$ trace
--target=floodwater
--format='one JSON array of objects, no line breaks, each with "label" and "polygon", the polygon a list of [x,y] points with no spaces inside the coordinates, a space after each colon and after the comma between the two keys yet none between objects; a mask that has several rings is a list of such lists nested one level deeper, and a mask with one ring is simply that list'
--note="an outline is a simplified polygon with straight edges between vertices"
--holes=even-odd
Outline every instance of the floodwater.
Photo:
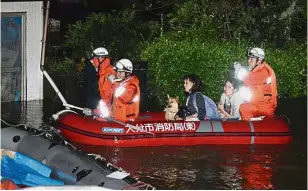
[{"label": "floodwater", "polygon": [[[306,98],[298,100],[288,100],[280,101],[276,114],[286,115],[290,119],[292,131],[294,135],[294,139],[291,144],[283,145],[235,145],[231,146],[205,145],[182,147],[167,146],[157,147],[117,148],[106,147],[80,146],[79,147],[89,152],[100,154],[117,167],[121,167],[125,170],[141,180],[154,186],[158,189],[192,189],[196,190],[211,189],[284,189],[292,190],[297,189],[307,190],[307,105]],[[10,123],[24,123],[32,127],[36,127],[48,122],[52,114],[62,109],[59,101],[55,95],[54,99],[46,99],[42,101],[18,102],[1,104],[1,118]]]}]

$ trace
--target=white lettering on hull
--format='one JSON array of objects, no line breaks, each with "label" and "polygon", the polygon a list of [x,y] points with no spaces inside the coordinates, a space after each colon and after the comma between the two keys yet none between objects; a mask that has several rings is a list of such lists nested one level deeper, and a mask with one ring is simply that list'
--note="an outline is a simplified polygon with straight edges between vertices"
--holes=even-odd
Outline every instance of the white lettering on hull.
[{"label": "white lettering on hull", "polygon": [[[148,132],[165,132],[184,131],[194,131],[196,130],[196,126],[194,122],[186,122],[182,123],[152,123],[138,124],[134,125],[138,128]],[[133,132],[143,132],[132,128],[128,128],[126,132],[126,133]]]}]

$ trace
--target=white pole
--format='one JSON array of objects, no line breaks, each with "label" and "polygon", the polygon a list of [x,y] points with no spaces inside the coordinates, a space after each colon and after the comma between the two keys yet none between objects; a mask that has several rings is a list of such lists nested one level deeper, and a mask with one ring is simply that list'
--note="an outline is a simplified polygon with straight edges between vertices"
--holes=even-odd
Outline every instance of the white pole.
[{"label": "white pole", "polygon": [[59,97],[63,104],[63,105],[67,104],[66,100],[65,99],[58,88],[57,87],[49,75],[44,69],[43,72],[44,75],[47,79],[55,91],[56,93]]}]

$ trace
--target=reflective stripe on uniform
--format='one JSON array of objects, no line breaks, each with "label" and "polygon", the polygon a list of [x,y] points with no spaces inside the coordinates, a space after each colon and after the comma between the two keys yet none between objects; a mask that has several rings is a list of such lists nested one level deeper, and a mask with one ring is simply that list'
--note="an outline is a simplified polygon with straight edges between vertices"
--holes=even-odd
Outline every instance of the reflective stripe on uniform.
[{"label": "reflective stripe on uniform", "polygon": [[266,83],[267,84],[271,84],[272,80],[271,76],[267,78]]},{"label": "reflective stripe on uniform", "polygon": [[136,102],[139,101],[139,96],[137,95],[133,98],[132,102]]},{"label": "reflective stripe on uniform", "polygon": [[119,86],[115,91],[115,97],[119,97],[120,96],[125,92],[126,88],[122,86]]}]

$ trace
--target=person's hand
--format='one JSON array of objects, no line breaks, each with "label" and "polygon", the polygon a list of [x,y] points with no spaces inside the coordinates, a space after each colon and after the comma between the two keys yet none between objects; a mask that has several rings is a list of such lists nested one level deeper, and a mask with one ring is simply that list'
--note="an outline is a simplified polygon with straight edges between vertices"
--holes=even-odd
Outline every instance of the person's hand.
[{"label": "person's hand", "polygon": [[110,75],[106,78],[112,83],[114,83],[114,81],[116,77],[114,75]]},{"label": "person's hand", "polygon": [[218,108],[220,111],[224,111],[223,105],[222,104],[218,104]]},{"label": "person's hand", "polygon": [[225,121],[229,118],[227,116],[223,116],[221,119],[223,121]]},{"label": "person's hand", "polygon": [[92,115],[92,110],[89,108],[84,108],[83,111],[84,114],[88,116],[91,115]]},{"label": "person's hand", "polygon": [[242,80],[247,76],[248,72],[245,68],[244,69],[243,67],[239,69],[237,73],[237,78],[238,80]]},{"label": "person's hand", "polygon": [[234,62],[233,65],[235,69],[242,67],[241,63],[237,62]]},{"label": "person's hand", "polygon": [[110,115],[109,109],[105,102],[101,99],[99,102],[99,104],[97,106],[96,113],[99,114],[100,117],[103,118],[109,117]]},{"label": "person's hand", "polygon": [[112,83],[118,82],[122,80],[115,77],[115,76],[111,74],[112,75],[110,75],[106,78]]},{"label": "person's hand", "polygon": [[182,118],[181,118],[177,115],[175,115],[174,119],[177,120],[182,120]]},{"label": "person's hand", "polygon": [[248,73],[247,67],[246,69],[243,65],[242,67],[242,64],[238,62],[234,62],[233,64],[234,72],[235,76],[234,77],[239,80],[241,81]]}]

